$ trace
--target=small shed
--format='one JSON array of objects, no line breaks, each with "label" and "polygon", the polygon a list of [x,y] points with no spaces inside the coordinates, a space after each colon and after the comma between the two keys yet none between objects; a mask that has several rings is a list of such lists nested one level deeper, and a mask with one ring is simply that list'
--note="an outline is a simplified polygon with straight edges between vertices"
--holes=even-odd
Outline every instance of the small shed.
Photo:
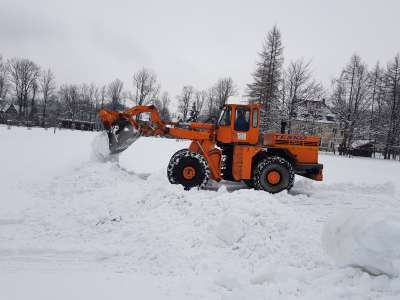
[{"label": "small shed", "polygon": [[2,123],[6,123],[15,121],[16,120],[18,116],[18,112],[14,104],[3,104],[1,108],[0,106],[0,120]]},{"label": "small shed", "polygon": [[372,157],[372,154],[374,149],[374,145],[372,141],[366,140],[357,140],[352,143],[352,146],[350,150],[350,154],[354,156],[368,157]]}]

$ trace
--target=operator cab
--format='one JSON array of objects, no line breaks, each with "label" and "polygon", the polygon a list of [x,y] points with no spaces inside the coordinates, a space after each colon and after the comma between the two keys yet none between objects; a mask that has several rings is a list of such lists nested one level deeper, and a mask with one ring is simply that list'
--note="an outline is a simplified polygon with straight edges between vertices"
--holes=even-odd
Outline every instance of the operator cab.
[{"label": "operator cab", "polygon": [[229,104],[224,106],[218,121],[218,127],[217,140],[222,143],[227,144],[233,143],[254,144],[258,144],[259,134],[260,105],[256,104],[243,105],[233,104]]}]

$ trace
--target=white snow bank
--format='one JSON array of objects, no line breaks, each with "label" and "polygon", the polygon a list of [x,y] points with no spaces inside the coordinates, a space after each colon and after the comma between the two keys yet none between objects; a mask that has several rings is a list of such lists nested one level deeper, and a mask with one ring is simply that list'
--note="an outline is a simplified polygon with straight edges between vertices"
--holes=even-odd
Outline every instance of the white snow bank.
[{"label": "white snow bank", "polygon": [[108,141],[108,137],[106,132],[100,132],[102,133],[97,133],[93,138],[91,145],[92,151],[92,160],[101,162],[103,161],[107,161],[109,157],[110,153]]},{"label": "white snow bank", "polygon": [[[373,276],[356,268],[337,268],[324,253],[320,243],[323,224],[338,210],[384,209],[400,216],[400,183],[397,179],[400,169],[399,162],[357,158],[346,158],[330,155],[320,155],[326,177],[322,183],[298,177],[292,191],[272,195],[248,189],[244,184],[222,181],[203,190],[194,189],[186,192],[180,185],[171,185],[166,176],[166,168],[172,153],[189,145],[189,141],[178,141],[171,139],[143,137],[118,156],[119,161],[104,161],[91,158],[93,139],[97,133],[63,130],[54,132],[49,130],[18,128],[8,129],[0,124],[0,295],[0,299],[60,299],[186,299],[308,299],[400,299],[400,277]],[[108,150],[106,140],[99,140],[98,151]]]},{"label": "white snow bank", "polygon": [[216,236],[223,241],[228,245],[232,245],[242,239],[245,234],[242,222],[239,217],[232,215],[228,215],[230,216],[224,216],[218,226]]},{"label": "white snow bank", "polygon": [[322,238],[324,248],[327,254],[333,258],[339,265],[360,267],[362,269],[374,275],[385,274],[392,276],[398,276],[400,269],[400,215],[386,212],[381,212],[365,211],[363,212],[355,212],[335,217],[325,225]]}]

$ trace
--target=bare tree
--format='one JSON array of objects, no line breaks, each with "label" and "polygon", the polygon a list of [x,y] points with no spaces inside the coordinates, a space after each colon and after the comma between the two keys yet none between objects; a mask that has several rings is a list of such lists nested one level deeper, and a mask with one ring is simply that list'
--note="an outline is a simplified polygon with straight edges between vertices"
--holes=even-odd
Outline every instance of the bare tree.
[{"label": "bare tree", "polygon": [[157,98],[160,90],[160,85],[157,80],[155,73],[145,68],[143,68],[134,74],[133,79],[133,83],[135,90],[135,101],[137,105],[144,105],[149,103]]},{"label": "bare tree", "polygon": [[228,98],[237,94],[237,89],[231,77],[228,78],[225,78],[219,79],[217,83],[215,85],[215,91],[217,103],[218,107],[222,107],[227,102]]},{"label": "bare tree", "polygon": [[369,80],[369,75],[366,64],[362,62],[360,57],[357,55],[353,55],[350,60],[350,61],[345,67],[338,78],[334,80],[332,100],[333,104],[333,110],[336,114],[344,133],[343,139],[339,147],[340,147],[342,153],[347,151],[351,147],[355,134],[356,130],[362,131],[360,128],[366,120],[364,117],[369,108],[368,86]]},{"label": "bare tree", "polygon": [[97,86],[93,83],[89,84],[91,85],[86,84],[82,84],[80,87],[80,106],[79,110],[80,118],[86,120],[90,122],[92,121],[96,112],[95,108],[97,105],[98,90]]},{"label": "bare tree", "polygon": [[0,56],[0,99],[5,99],[9,89],[9,83],[8,76],[7,65],[5,61],[3,61],[3,59],[1,55]]},{"label": "bare tree", "polygon": [[182,115],[182,120],[187,122],[189,110],[194,93],[194,88],[191,86],[184,86],[181,93],[178,97],[178,109],[179,111]]},{"label": "bare tree", "polygon": [[45,71],[41,72],[41,75],[39,80],[40,92],[41,92],[43,97],[42,126],[44,126],[46,121],[46,110],[48,101],[54,94],[56,89],[55,82],[55,77],[53,73],[49,68],[47,71]]},{"label": "bare tree", "polygon": [[212,122],[215,120],[214,119],[218,118],[219,111],[219,107],[217,99],[217,94],[214,86],[208,89],[206,93],[206,103],[207,113],[206,111],[207,116],[207,120],[208,122]]},{"label": "bare tree", "polygon": [[390,159],[391,156],[395,157],[396,154],[399,154],[398,151],[394,151],[394,148],[400,148],[400,81],[400,55],[398,54],[388,65],[385,75],[386,83],[387,97],[388,109],[388,122],[384,153],[385,159]]},{"label": "bare tree", "polygon": [[38,81],[39,80],[35,80],[33,83],[32,87],[31,98],[31,108],[30,112],[29,117],[30,120],[34,119],[37,115],[37,111],[35,99],[36,99],[36,95],[39,88]]},{"label": "bare tree", "polygon": [[28,59],[20,59],[14,58],[9,62],[8,67],[9,72],[11,81],[15,90],[15,95],[16,95],[19,107],[19,117],[27,117],[28,98],[31,93],[35,91],[35,87],[37,84],[37,80],[39,76],[39,67],[32,61]]},{"label": "bare tree", "polygon": [[385,89],[384,70],[380,66],[378,62],[370,73],[369,78],[368,87],[370,91],[369,94],[369,100],[371,104],[369,117],[370,121],[369,130],[369,140],[374,142],[374,154],[377,144],[383,141],[384,130],[385,126],[385,118],[383,118],[385,105],[384,99],[386,94]]},{"label": "bare tree", "polygon": [[121,99],[121,95],[123,88],[123,82],[121,81],[122,80],[116,79],[108,85],[108,95],[111,99],[111,107],[113,110],[120,109],[121,107],[121,102],[120,104]]},{"label": "bare tree", "polygon": [[160,116],[163,120],[170,120],[170,114],[169,107],[171,100],[169,95],[168,92],[163,92],[160,99],[156,99],[154,102],[154,104],[157,108],[159,112]]},{"label": "bare tree", "polygon": [[208,97],[207,92],[208,91],[203,90],[201,91],[196,91],[195,94],[194,98],[195,104],[197,111],[198,116],[200,116],[202,114],[204,106],[206,103]]},{"label": "bare tree", "polygon": [[323,92],[322,85],[313,79],[310,67],[310,62],[305,62],[301,59],[294,62],[291,62],[285,75],[285,86],[286,90],[285,95],[287,99],[283,98],[282,106],[284,115],[286,115],[288,122],[288,131],[291,132],[292,122],[293,118],[297,116],[299,105],[304,102],[310,100],[318,100],[322,98]]},{"label": "bare tree", "polygon": [[231,77],[220,79],[211,87],[207,90],[198,92],[195,95],[195,104],[192,108],[192,112],[195,107],[198,112],[197,116],[200,115],[202,111],[205,105],[205,111],[204,113],[210,123],[211,122],[218,117],[220,111],[222,106],[227,103],[228,98],[237,94],[237,89]]},{"label": "bare tree", "polygon": [[99,95],[100,93],[101,109],[105,108],[104,107],[105,102],[107,95],[107,87],[108,86],[104,85],[100,88]]},{"label": "bare tree", "polygon": [[[189,113],[189,120],[193,122],[198,120],[201,115],[209,119],[211,114],[209,113],[210,111],[214,113],[217,111],[217,107],[219,107],[218,103],[219,103],[217,96],[217,90],[214,85],[214,87],[210,89],[213,92],[210,94],[206,90],[200,91],[195,91],[193,99]],[[222,96],[223,98],[222,87],[220,90],[220,97],[221,102],[227,102],[222,100],[221,101]],[[207,110],[204,114],[204,109],[203,109],[206,104],[207,105]]]},{"label": "bare tree", "polygon": [[76,117],[79,110],[79,102],[80,98],[79,87],[76,85],[62,85],[59,91],[59,95],[61,102],[65,107],[66,108],[66,112],[65,112],[67,117],[71,118],[72,121],[74,121]]}]

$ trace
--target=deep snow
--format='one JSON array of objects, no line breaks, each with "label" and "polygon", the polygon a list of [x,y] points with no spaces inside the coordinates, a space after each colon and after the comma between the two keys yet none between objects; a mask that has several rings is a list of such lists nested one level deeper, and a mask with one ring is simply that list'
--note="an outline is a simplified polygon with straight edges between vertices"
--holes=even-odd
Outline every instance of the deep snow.
[{"label": "deep snow", "polygon": [[372,274],[377,275],[385,274],[391,277],[399,276],[400,267],[400,215],[387,212],[379,212],[366,210],[362,212],[355,212],[347,214],[342,214],[330,220],[324,229],[323,236],[323,244],[326,251],[338,264],[344,266],[348,265],[360,268]]},{"label": "deep snow", "polygon": [[297,177],[292,191],[273,195],[247,189],[244,185],[231,183],[214,184],[206,190],[185,191],[179,186],[169,184],[166,178],[166,167],[171,154],[186,146],[188,142],[153,138],[141,138],[116,161],[100,161],[93,158],[91,146],[95,134],[75,131],[54,131],[49,130],[0,127],[0,187],[1,193],[0,228],[0,299],[294,299],[398,299],[400,295],[400,278],[383,275],[373,276],[358,268],[339,266],[324,250],[321,240],[323,229],[340,215],[357,214],[371,211],[399,216],[400,186],[399,182],[400,166],[398,162],[357,158],[346,158],[322,154],[320,158],[325,167],[325,181],[320,183]]}]

